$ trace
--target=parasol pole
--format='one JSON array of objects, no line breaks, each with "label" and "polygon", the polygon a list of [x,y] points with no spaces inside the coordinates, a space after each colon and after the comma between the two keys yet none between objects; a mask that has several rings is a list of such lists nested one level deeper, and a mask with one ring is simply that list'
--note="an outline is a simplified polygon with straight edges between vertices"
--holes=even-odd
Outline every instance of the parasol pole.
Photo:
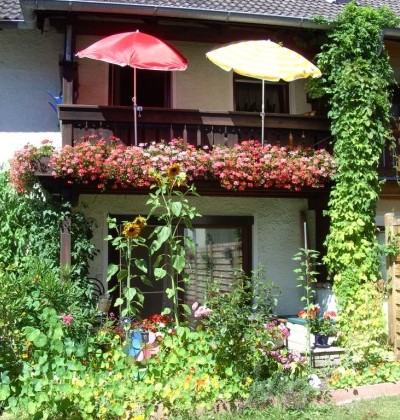
[{"label": "parasol pole", "polygon": [[134,95],[132,99],[133,104],[134,116],[134,145],[137,146],[137,106],[136,87],[136,67],[133,67],[134,71]]},{"label": "parasol pole", "polygon": [[264,144],[264,127],[265,111],[265,107],[264,103],[265,99],[264,84],[264,79],[262,79],[262,97],[261,112],[260,117],[261,115],[261,140],[263,146]]}]

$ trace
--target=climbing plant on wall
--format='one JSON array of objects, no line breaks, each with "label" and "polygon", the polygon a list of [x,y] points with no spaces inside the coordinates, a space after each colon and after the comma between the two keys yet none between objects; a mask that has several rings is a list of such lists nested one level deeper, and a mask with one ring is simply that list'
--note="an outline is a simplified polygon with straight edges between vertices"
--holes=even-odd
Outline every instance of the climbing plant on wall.
[{"label": "climbing plant on wall", "polygon": [[346,6],[338,18],[328,36],[328,41],[317,58],[317,63],[323,74],[318,87],[328,98],[331,124],[337,168],[328,206],[328,215],[330,219],[330,232],[327,238],[327,254],[325,260],[330,275],[334,282],[334,289],[340,310],[340,328],[346,346],[359,351],[358,356],[373,353],[385,339],[385,331],[382,307],[382,294],[378,287],[380,258],[376,237],[375,210],[381,184],[378,178],[378,164],[383,148],[391,141],[390,118],[390,86],[393,82],[393,75],[383,43],[383,29],[396,26],[399,19],[386,7],[375,9],[368,7],[359,7],[353,2]]}]

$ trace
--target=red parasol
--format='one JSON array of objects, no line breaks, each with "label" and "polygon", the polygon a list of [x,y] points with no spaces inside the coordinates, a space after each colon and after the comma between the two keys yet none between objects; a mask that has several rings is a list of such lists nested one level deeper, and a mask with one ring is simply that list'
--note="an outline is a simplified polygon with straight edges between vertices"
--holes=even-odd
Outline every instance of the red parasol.
[{"label": "red parasol", "polygon": [[137,145],[137,109],[136,86],[136,68],[142,69],[166,71],[184,71],[187,67],[187,59],[175,49],[164,41],[150,35],[137,31],[135,32],[129,32],[112,35],[102,39],[76,54],[79,58],[91,58],[122,66],[131,66],[134,70],[134,89],[132,101],[134,110],[134,131],[135,145]]}]

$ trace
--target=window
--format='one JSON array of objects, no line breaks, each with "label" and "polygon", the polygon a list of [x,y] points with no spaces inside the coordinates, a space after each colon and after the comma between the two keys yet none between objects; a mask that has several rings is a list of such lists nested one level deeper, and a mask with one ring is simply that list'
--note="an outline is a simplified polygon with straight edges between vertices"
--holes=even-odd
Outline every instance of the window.
[{"label": "window", "polygon": [[395,85],[396,86],[392,86],[392,109],[391,109],[393,117],[397,119],[399,119],[400,115],[400,90],[399,86]]},{"label": "window", "polygon": [[[257,112],[261,112],[262,92],[262,82],[261,80],[238,75],[234,75],[234,91],[235,109],[236,111]],[[264,82],[265,96],[265,113],[289,113],[288,94],[288,84],[285,82]]]},{"label": "window", "polygon": [[251,227],[253,223],[253,217],[203,217],[195,223],[193,231],[188,230],[184,233],[191,238],[195,244],[195,249],[187,251],[186,271],[190,277],[190,283],[185,286],[185,302],[190,305],[196,301],[200,302],[204,301],[204,295],[208,283],[215,280],[219,283],[222,291],[229,291],[238,269],[242,269],[246,274],[250,274],[251,268]]},{"label": "window", "polygon": [[[193,221],[193,231],[185,229],[183,232],[194,240],[196,248],[187,252],[186,271],[190,276],[190,283],[186,285],[182,297],[185,302],[190,304],[197,300],[201,301],[204,296],[204,291],[209,279],[221,280],[221,289],[228,291],[234,278],[234,271],[242,268],[246,274],[250,274],[251,268],[251,227],[253,223],[253,217],[214,216],[200,217]],[[132,285],[137,287],[144,293],[144,304],[140,316],[145,317],[159,312],[171,305],[164,291],[170,286],[167,281],[155,281],[151,268],[148,263],[148,279],[152,286],[145,285],[138,279],[134,280]],[[122,264],[120,253],[109,242],[109,263]],[[156,219],[150,221],[142,233],[143,237],[148,237],[158,223]],[[145,248],[135,248],[135,256],[148,260]],[[119,224],[126,220],[131,220],[132,216],[118,216],[116,218]],[[118,286],[113,293],[112,297],[114,301],[119,295],[120,291]],[[118,285],[117,280],[113,279],[108,288]],[[138,269],[133,265],[132,271],[138,274]],[[110,231],[110,236],[116,233]],[[160,250],[161,255],[166,250]]]},{"label": "window", "polygon": [[[146,70],[137,69],[136,75],[137,77],[137,105],[144,107],[152,107],[169,108],[171,105],[170,90],[170,80],[171,72]],[[111,87],[110,97],[112,101],[111,105],[124,106],[132,106],[133,84],[134,73],[132,67],[122,67],[112,64],[110,73],[111,81],[110,85]]]}]

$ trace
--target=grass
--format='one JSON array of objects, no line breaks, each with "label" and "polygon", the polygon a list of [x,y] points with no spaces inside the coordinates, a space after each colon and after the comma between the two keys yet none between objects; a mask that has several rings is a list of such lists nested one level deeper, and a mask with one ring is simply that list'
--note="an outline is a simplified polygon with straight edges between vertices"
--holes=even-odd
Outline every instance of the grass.
[{"label": "grass", "polygon": [[241,413],[232,413],[215,417],[207,417],[222,420],[232,419],[237,420],[259,420],[263,419],[280,420],[313,420],[317,419],[336,420],[370,420],[381,419],[400,420],[400,396],[394,397],[383,397],[358,401],[353,403],[340,406],[325,405],[319,406],[310,406],[308,409],[300,411],[289,411],[283,408],[274,407],[264,410],[251,410]]},{"label": "grass", "polygon": [[[336,420],[370,420],[381,419],[400,420],[400,396],[394,397],[383,397],[364,400],[341,406],[324,405],[316,407],[311,405],[307,410],[299,411],[289,411],[283,408],[275,407],[264,410],[249,410],[240,414],[236,413],[230,413],[226,415],[199,417],[199,420],[213,419],[218,420],[226,420],[230,419],[237,420],[260,420],[264,419],[277,420],[313,420],[317,419]],[[15,420],[15,418],[4,415],[0,416],[0,420]]]}]

